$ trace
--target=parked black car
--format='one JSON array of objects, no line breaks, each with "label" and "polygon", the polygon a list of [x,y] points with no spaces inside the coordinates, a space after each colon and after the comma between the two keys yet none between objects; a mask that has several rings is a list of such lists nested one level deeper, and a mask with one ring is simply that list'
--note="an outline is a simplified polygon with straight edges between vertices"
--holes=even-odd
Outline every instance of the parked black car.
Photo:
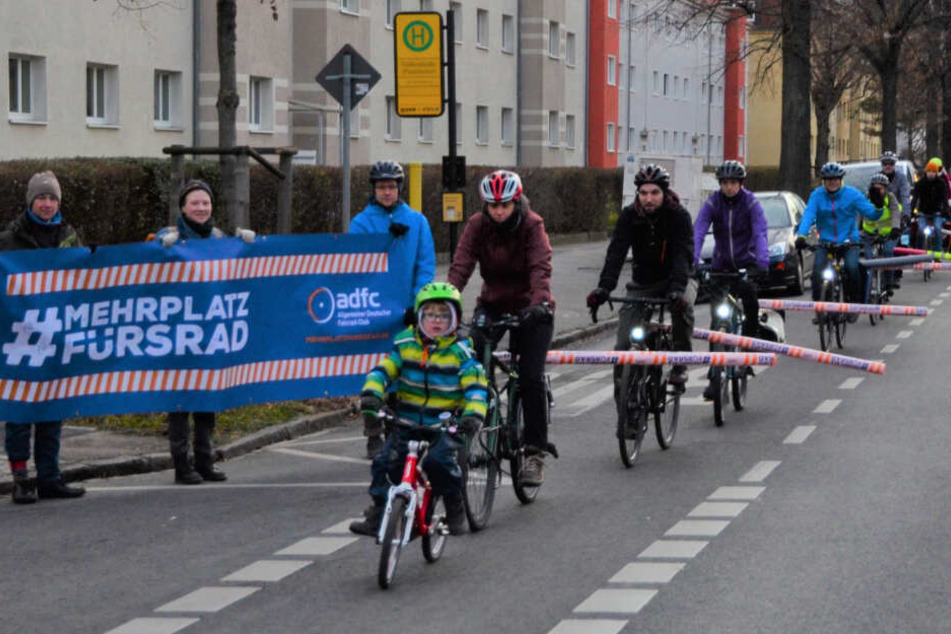
[{"label": "parked black car", "polygon": [[[758,283],[758,290],[768,290],[781,287],[796,295],[803,294],[805,281],[811,274],[813,266],[813,252],[798,252],[794,246],[798,228],[805,206],[804,201],[795,193],[787,191],[754,192],[762,206],[767,220],[770,259],[769,274]],[[701,251],[700,261],[708,264],[712,258],[714,242],[712,233],[708,233]],[[812,243],[816,241],[816,232],[814,226],[810,231],[809,238]]]}]

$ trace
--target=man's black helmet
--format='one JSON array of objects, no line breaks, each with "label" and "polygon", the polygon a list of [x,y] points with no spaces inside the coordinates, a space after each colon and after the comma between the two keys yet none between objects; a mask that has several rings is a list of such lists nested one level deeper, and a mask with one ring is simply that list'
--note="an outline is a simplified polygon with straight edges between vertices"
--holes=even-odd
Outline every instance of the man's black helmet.
[{"label": "man's black helmet", "polygon": [[634,181],[637,188],[645,184],[655,184],[665,191],[668,189],[670,182],[670,176],[666,169],[659,165],[653,164],[648,164],[641,168],[635,175]]},{"label": "man's black helmet", "polygon": [[835,162],[829,162],[822,166],[820,173],[820,179],[839,179],[844,177],[845,171],[841,165]]},{"label": "man's black helmet", "polygon": [[881,173],[876,173],[871,177],[870,182],[870,186],[875,185],[881,185],[887,188],[890,183],[889,179],[885,174]]},{"label": "man's black helmet", "polygon": [[716,180],[733,179],[743,181],[746,179],[747,173],[743,164],[735,160],[727,160],[720,165],[716,170]]},{"label": "man's black helmet", "polygon": [[885,162],[897,163],[899,159],[898,155],[893,151],[884,151],[880,158],[880,162],[884,163]]},{"label": "man's black helmet", "polygon": [[378,161],[371,166],[369,178],[371,184],[381,180],[395,180],[400,187],[404,180],[404,173],[403,169],[399,163],[392,161]]}]

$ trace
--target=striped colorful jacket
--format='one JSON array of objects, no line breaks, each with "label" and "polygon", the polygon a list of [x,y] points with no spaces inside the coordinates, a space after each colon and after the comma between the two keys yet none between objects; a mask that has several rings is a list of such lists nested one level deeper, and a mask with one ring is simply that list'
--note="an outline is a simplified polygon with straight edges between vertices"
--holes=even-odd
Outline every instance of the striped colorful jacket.
[{"label": "striped colorful jacket", "polygon": [[372,394],[382,399],[387,388],[395,381],[397,386],[397,416],[426,425],[437,425],[441,412],[462,409],[462,415],[484,419],[487,406],[487,383],[483,368],[467,341],[456,337],[439,338],[435,343],[424,344],[413,326],[396,335],[391,353],[368,374],[362,390],[363,395]]}]

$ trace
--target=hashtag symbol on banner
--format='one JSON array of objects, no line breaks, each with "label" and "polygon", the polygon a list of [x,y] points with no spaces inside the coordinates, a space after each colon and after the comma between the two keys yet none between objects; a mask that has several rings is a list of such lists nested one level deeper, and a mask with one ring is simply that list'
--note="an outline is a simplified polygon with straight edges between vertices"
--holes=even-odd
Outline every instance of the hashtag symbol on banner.
[{"label": "hashtag symbol on banner", "polygon": [[52,344],[53,336],[62,330],[62,322],[58,317],[58,308],[47,308],[41,321],[39,309],[31,309],[26,311],[23,321],[14,322],[11,329],[16,335],[16,339],[12,342],[3,344],[2,349],[7,358],[7,365],[18,366],[25,356],[29,357],[28,366],[33,367],[41,367],[46,359],[56,355],[56,345]]}]

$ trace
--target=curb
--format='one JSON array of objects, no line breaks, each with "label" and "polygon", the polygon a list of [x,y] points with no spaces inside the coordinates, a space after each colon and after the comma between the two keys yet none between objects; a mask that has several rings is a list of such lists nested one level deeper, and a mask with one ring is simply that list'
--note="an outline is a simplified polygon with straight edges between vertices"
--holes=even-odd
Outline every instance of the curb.
[{"label": "curb", "polygon": [[[350,410],[338,410],[300,419],[263,429],[214,450],[219,460],[228,460],[274,444],[340,425],[351,416]],[[62,469],[63,482],[70,482],[147,473],[172,469],[172,459],[168,452],[125,456],[71,465]],[[598,323],[566,332],[553,338],[551,348],[559,348],[577,341],[600,334],[617,326],[618,320],[616,316]],[[0,482],[0,496],[12,493],[13,481]]]}]

